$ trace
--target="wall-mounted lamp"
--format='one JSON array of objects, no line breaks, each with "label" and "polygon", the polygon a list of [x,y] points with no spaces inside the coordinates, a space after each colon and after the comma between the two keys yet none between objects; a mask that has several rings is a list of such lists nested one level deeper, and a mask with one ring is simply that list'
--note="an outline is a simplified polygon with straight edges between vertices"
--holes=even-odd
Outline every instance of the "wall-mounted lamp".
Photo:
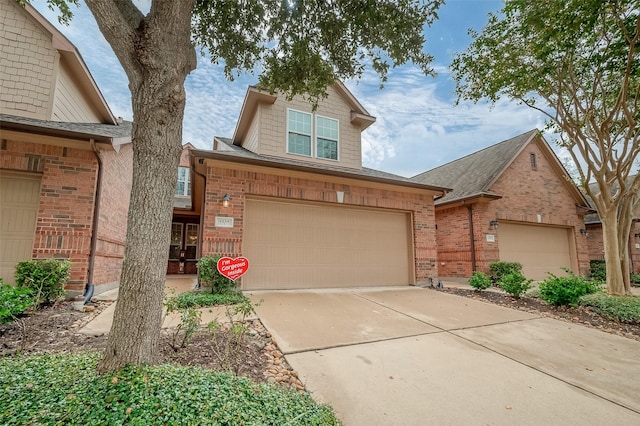
[{"label": "wall-mounted lamp", "polygon": [[586,237],[588,237],[589,233],[588,234],[588,230],[583,228],[579,230],[580,234]]},{"label": "wall-mounted lamp", "polygon": [[491,223],[489,224],[491,229],[497,230],[498,228],[498,222],[497,220],[493,220],[489,222]]},{"label": "wall-mounted lamp", "polygon": [[229,207],[229,203],[231,199],[228,194],[225,194],[222,198],[222,206],[225,208]]}]

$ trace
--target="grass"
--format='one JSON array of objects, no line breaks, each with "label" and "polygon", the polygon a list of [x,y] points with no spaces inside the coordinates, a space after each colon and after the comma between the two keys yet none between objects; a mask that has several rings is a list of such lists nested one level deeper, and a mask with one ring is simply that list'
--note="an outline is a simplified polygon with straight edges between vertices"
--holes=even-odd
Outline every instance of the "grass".
[{"label": "grass", "polygon": [[233,291],[218,293],[211,293],[206,291],[191,292],[187,292],[179,294],[173,298],[170,303],[172,308],[181,309],[195,307],[205,307],[219,305],[231,305],[241,303],[248,300],[241,292]]},{"label": "grass", "polygon": [[95,371],[101,353],[78,353],[70,354],[18,356],[0,359],[0,425],[41,424],[89,425],[150,424],[203,425],[340,425],[330,407],[318,404],[308,395],[265,384],[257,384],[246,378],[205,370],[198,367],[185,367],[169,365],[130,367],[110,375],[98,375]]},{"label": "grass", "polygon": [[610,296],[604,293],[596,293],[583,296],[580,300],[580,304],[584,306],[589,306],[601,316],[617,321],[627,323],[632,323],[640,324],[640,297],[636,296]]}]

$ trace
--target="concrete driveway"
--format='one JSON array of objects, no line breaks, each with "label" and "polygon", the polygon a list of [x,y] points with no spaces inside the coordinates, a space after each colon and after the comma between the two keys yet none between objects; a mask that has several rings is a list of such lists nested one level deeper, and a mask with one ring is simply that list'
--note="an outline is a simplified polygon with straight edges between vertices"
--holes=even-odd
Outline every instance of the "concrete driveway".
[{"label": "concrete driveway", "polygon": [[640,425],[640,342],[575,325],[432,290],[409,288],[252,293],[253,301],[263,301],[256,311],[306,385],[318,400],[330,403],[346,425],[499,425]]}]

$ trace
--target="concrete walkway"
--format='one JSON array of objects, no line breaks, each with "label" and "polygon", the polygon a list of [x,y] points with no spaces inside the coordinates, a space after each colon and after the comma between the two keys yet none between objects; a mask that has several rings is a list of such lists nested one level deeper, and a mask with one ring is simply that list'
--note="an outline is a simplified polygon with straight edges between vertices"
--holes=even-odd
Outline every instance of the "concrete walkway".
[{"label": "concrete walkway", "polygon": [[608,334],[592,329],[429,289],[396,288],[329,291],[270,292],[251,294],[253,301],[263,300],[256,310],[263,323],[276,339],[286,358],[317,399],[331,404],[346,425],[468,425],[472,424],[517,425],[636,425],[640,423],[640,342]]}]

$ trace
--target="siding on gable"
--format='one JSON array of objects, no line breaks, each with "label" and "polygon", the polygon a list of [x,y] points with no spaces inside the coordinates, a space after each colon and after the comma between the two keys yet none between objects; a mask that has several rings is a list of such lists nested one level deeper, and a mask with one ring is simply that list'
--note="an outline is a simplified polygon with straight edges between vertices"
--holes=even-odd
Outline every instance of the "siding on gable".
[{"label": "siding on gable", "polygon": [[53,83],[59,57],[57,50],[52,46],[51,37],[44,32],[39,24],[26,15],[19,5],[13,0],[0,0],[0,73],[2,77],[0,91],[0,113],[30,118],[46,120],[51,119],[51,108],[53,97]]},{"label": "siding on gable", "polygon": [[[256,115],[255,119],[259,120],[259,154],[301,160],[321,164],[328,164],[357,169],[361,169],[361,132],[359,127],[352,125],[350,121],[351,109],[333,87],[328,87],[328,98],[321,100],[316,111],[312,111],[312,105],[301,96],[296,96],[292,101],[287,101],[286,96],[282,95],[271,105],[262,104],[259,108],[261,113]],[[292,154],[287,154],[287,112],[288,108],[339,120],[339,161],[329,160]]]},{"label": "siding on gable", "polygon": [[259,151],[260,147],[259,140],[260,124],[261,108],[258,108],[255,114],[255,116],[249,128],[243,147],[248,150],[257,154],[261,154]]},{"label": "siding on gable", "polygon": [[93,123],[100,123],[100,119],[94,111],[82,92],[74,83],[67,66],[62,60],[57,77],[53,109],[53,121]]}]

